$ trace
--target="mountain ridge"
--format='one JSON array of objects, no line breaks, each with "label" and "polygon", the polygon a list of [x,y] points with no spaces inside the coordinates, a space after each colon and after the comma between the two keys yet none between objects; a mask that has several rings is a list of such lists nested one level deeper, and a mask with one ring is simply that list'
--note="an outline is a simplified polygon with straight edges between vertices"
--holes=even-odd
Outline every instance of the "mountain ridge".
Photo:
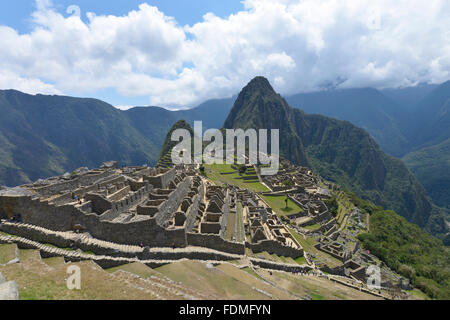
[{"label": "mountain ridge", "polygon": [[[297,164],[303,165],[305,160],[322,176],[326,179],[337,183],[363,197],[372,200],[377,204],[397,212],[411,221],[423,227],[429,225],[431,216],[436,214],[435,209],[427,197],[424,189],[404,164],[400,160],[385,154],[371,136],[363,129],[357,127],[347,121],[338,120],[319,115],[309,115],[300,110],[290,107],[282,97],[274,92],[272,87],[267,85],[265,81],[259,77],[252,80],[241,92],[224,124],[224,128],[263,129],[280,128],[280,155]],[[445,233],[445,225],[441,220],[441,231]],[[298,157],[295,152],[298,152],[305,156]],[[263,89],[271,91],[261,93]],[[302,150],[293,150],[298,147]]]}]

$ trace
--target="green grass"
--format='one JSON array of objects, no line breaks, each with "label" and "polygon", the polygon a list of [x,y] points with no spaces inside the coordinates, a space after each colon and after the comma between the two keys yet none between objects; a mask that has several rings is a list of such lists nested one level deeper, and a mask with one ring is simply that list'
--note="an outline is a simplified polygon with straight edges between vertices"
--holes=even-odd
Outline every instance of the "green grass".
[{"label": "green grass", "polygon": [[324,300],[325,298],[325,297],[319,294],[312,292],[314,293],[310,293],[310,295],[313,301],[314,300]]},{"label": "green grass", "polygon": [[237,206],[236,212],[237,216],[237,229],[238,227],[237,240],[238,242],[242,242],[245,241],[245,234],[244,223],[243,212],[242,203],[238,201]]},{"label": "green grass", "polygon": [[16,257],[16,245],[14,244],[3,244],[5,245],[0,245],[0,264],[5,264],[12,260]]},{"label": "green grass", "polygon": [[146,278],[157,275],[156,276],[160,275],[157,272],[143,264],[138,262],[134,263],[132,263],[106,269],[104,270],[110,273],[113,273],[120,270],[132,273],[137,275],[143,278]]},{"label": "green grass", "polygon": [[236,213],[229,212],[227,219],[227,224],[226,228],[225,237],[227,240],[233,240],[233,236],[235,235],[236,225]]},{"label": "green grass", "polygon": [[317,230],[322,226],[320,225],[322,224],[319,223],[315,224],[303,227],[305,228],[305,229],[313,231]]},{"label": "green grass", "polygon": [[[258,179],[245,180],[240,176],[238,172],[232,168],[230,164],[213,164],[211,165],[205,165],[205,171],[206,177],[217,185],[222,185],[226,183],[237,186],[244,189],[248,189],[255,192],[263,192],[270,191],[269,189],[260,183]],[[252,176],[255,174],[251,174]]]},{"label": "green grass", "polygon": [[306,240],[302,235],[298,234],[294,229],[288,228],[292,235],[303,248],[307,253],[311,253],[315,255],[317,257],[316,258],[312,260],[319,260],[323,262],[332,268],[337,266],[341,266],[342,262],[335,258],[330,255],[326,254],[326,253],[316,249],[314,246],[317,242],[312,238],[310,237],[306,237]]},{"label": "green grass", "polygon": [[286,209],[286,203],[285,201],[286,197],[285,195],[279,196],[274,196],[262,195],[262,197],[268,204],[278,215],[285,216],[289,216],[289,215],[298,213],[303,211],[302,208],[289,199],[288,202],[288,206]]},{"label": "green grass", "polygon": [[265,280],[255,272],[249,267],[245,267],[245,268],[240,269],[242,270],[261,280]]},{"label": "green grass", "polygon": [[419,299],[427,300],[431,300],[427,295],[420,290],[415,288],[416,289],[411,290],[407,290],[407,293],[414,297],[415,297]]},{"label": "green grass", "polygon": [[[170,278],[175,281],[204,292],[210,292],[220,296],[224,299],[244,299],[256,300],[267,299],[267,297],[253,289],[254,288],[238,280],[238,277],[230,276],[221,270],[220,267],[214,268],[207,268],[205,264],[199,262],[188,260],[190,261],[181,261],[156,268],[155,270]],[[232,266],[228,266],[238,274],[247,276],[248,273]]]},{"label": "green grass", "polygon": [[296,257],[295,262],[301,265],[303,264],[307,264],[306,259],[304,256],[302,256],[297,258]]}]

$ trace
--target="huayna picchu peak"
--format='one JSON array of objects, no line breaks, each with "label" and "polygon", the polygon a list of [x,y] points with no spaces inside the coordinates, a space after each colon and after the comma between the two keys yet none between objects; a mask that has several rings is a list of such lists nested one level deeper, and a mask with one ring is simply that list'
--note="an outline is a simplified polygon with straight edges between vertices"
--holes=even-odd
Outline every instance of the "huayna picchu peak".
[{"label": "huayna picchu peak", "polygon": [[[284,99],[274,91],[268,80],[262,77],[256,77],[241,91],[224,125],[225,128],[258,129],[265,129],[280,128],[280,156],[298,165],[310,166],[326,179],[338,183],[362,197],[368,199],[386,208],[394,210],[411,221],[439,233],[445,233],[446,227],[439,209],[431,204],[427,197],[424,189],[401,161],[384,153],[366,131],[353,125],[346,121],[341,121],[317,115],[309,115],[300,110],[290,107]],[[436,224],[436,219],[441,221]]]}]

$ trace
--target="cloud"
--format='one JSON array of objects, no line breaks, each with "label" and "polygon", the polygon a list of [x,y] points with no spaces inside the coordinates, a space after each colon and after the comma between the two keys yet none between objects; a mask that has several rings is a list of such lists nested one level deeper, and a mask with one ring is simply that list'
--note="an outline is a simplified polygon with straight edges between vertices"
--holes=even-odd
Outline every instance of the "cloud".
[{"label": "cloud", "polygon": [[182,27],[155,7],[145,4],[123,16],[106,16],[89,13],[79,16],[76,9],[73,15],[56,12],[50,0],[36,0],[37,11],[33,13],[34,28],[30,33],[20,34],[6,26],[0,26],[0,78],[0,85],[36,92],[47,92],[95,93],[98,89],[113,88],[123,96],[149,96],[149,104],[176,107],[194,105],[206,99],[232,96],[253,77],[259,74],[268,77],[276,89],[284,94],[316,90],[335,83],[342,87],[387,87],[412,85],[418,82],[441,82],[450,79],[450,2],[443,0],[415,1],[413,6],[409,0],[348,1],[324,0],[246,0],[242,11],[222,19],[211,12],[195,25]]},{"label": "cloud", "polygon": [[128,110],[135,107],[136,106],[115,106],[115,108],[122,110]]},{"label": "cloud", "polygon": [[0,89],[13,89],[21,91],[30,94],[38,94],[36,93],[45,94],[61,94],[61,92],[52,85],[47,83],[42,82],[40,79],[32,78],[25,78],[13,73],[4,70],[0,70]]}]

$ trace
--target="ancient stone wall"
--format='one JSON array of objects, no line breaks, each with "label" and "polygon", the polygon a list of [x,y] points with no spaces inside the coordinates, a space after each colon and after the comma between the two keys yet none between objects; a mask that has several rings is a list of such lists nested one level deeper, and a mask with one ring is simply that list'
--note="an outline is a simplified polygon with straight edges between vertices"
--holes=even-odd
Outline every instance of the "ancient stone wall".
[{"label": "ancient stone wall", "polygon": [[265,260],[255,259],[250,258],[251,261],[253,265],[258,266],[262,268],[276,270],[280,270],[282,271],[294,273],[305,272],[312,270],[311,266],[306,265],[282,264],[269,261]]},{"label": "ancient stone wall", "polygon": [[50,201],[56,205],[59,205],[67,203],[74,201],[73,199],[72,192],[67,192],[51,200],[53,201]]},{"label": "ancient stone wall", "polygon": [[174,180],[176,173],[176,169],[172,169],[167,172],[156,176],[144,176],[144,180],[148,181],[151,184],[156,188],[160,188],[165,189],[169,187],[170,182]]},{"label": "ancient stone wall", "polygon": [[[10,205],[14,210],[14,214],[21,213],[22,222],[43,227],[47,229],[58,231],[71,231],[75,225],[80,225],[85,229],[94,237],[102,240],[124,244],[138,245],[142,241],[147,245],[152,247],[156,246],[167,247],[174,245],[181,247],[186,246],[186,236],[183,228],[178,228],[167,230],[157,224],[154,218],[150,218],[137,221],[132,221],[125,223],[114,223],[110,221],[103,221],[97,214],[88,214],[71,205],[55,206],[51,205],[47,202],[42,202],[38,199],[32,199],[29,197],[15,197]],[[0,198],[3,202],[6,198]]]},{"label": "ancient stone wall", "polygon": [[85,196],[86,201],[90,201],[92,205],[92,210],[96,213],[100,215],[109,210],[112,209],[112,203],[106,199],[102,196],[98,194],[92,193],[90,193]]},{"label": "ancient stone wall", "polygon": [[46,197],[56,194],[61,193],[59,192],[70,190],[74,190],[84,185],[89,185],[99,180],[109,176],[113,174],[113,171],[106,171],[98,173],[90,174],[86,174],[68,181],[61,182],[42,187],[35,189],[41,196]]},{"label": "ancient stone wall", "polygon": [[209,234],[187,233],[186,236],[188,245],[203,247],[209,248],[217,250],[234,254],[238,254],[242,255],[245,254],[245,244],[243,243],[233,242],[222,239],[219,235]]},{"label": "ancient stone wall", "polygon": [[193,198],[193,203],[188,209],[186,213],[186,218],[185,226],[186,232],[191,232],[193,229],[195,225],[197,216],[199,210],[199,206],[204,196],[204,189],[203,182],[202,182],[198,189],[199,191],[197,195]]},{"label": "ancient stone wall", "polygon": [[250,249],[255,253],[262,252],[266,251],[271,254],[275,254],[279,256],[290,257],[294,259],[303,256],[303,249],[299,248],[299,249],[283,245],[283,244],[277,241],[268,239],[266,240],[262,240],[256,243],[252,243],[246,242],[245,246]]},{"label": "ancient stone wall", "polygon": [[129,192],[130,194],[131,188],[130,186],[127,186],[123,188],[108,196],[108,200],[114,202],[112,201],[117,201],[123,198],[128,195]]},{"label": "ancient stone wall", "polygon": [[155,215],[157,223],[163,226],[165,222],[172,218],[173,215],[177,210],[179,206],[190,189],[191,182],[191,178],[187,176],[183,181],[178,184],[177,189],[170,193],[169,197],[159,208],[159,212]]}]

